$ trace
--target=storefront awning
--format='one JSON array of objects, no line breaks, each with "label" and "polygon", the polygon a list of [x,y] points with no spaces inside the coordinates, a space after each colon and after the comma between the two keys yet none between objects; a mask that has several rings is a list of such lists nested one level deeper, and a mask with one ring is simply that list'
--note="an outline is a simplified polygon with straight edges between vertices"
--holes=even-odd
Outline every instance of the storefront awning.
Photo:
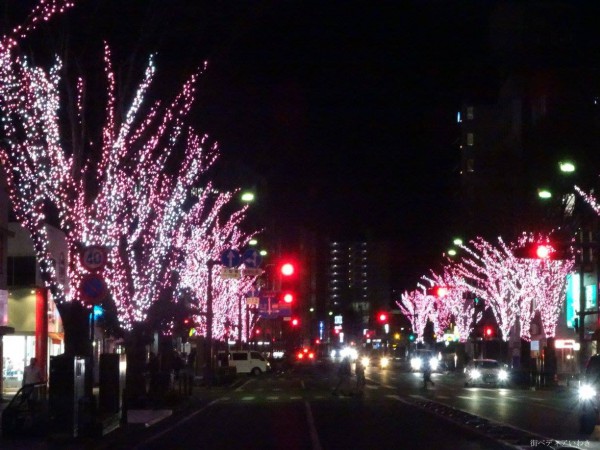
[{"label": "storefront awning", "polygon": [[60,344],[64,339],[64,333],[49,332],[48,335],[48,336],[52,341],[53,344]]}]

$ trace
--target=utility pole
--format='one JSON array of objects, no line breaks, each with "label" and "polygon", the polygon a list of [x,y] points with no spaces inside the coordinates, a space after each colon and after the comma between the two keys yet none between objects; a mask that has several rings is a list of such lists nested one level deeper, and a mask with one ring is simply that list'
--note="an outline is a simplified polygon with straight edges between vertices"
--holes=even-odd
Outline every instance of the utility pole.
[{"label": "utility pole", "polygon": [[213,323],[213,290],[212,286],[213,282],[213,268],[217,261],[209,259],[206,264],[208,272],[207,283],[207,308],[206,312],[207,322],[207,328],[206,339],[207,339],[205,355],[206,355],[206,372],[208,384],[212,385],[214,377],[213,337],[212,333]]}]

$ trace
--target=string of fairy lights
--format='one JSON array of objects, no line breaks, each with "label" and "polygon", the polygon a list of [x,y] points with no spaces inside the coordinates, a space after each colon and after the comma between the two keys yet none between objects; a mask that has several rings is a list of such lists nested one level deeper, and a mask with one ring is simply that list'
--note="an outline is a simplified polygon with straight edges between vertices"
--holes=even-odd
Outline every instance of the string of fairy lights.
[{"label": "string of fairy lights", "polygon": [[[41,0],[26,21],[0,42],[0,108],[6,141],[0,148],[0,161],[6,170],[9,196],[18,219],[30,233],[44,279],[56,302],[82,301],[78,286],[88,272],[78,257],[83,246],[96,245],[107,248],[108,262],[101,273],[108,286],[121,326],[126,330],[145,320],[151,307],[165,292],[191,290],[197,298],[199,331],[206,332],[206,321],[201,313],[206,310],[207,262],[216,258],[226,248],[239,248],[247,244],[252,235],[240,230],[247,208],[234,205],[234,193],[214,194],[215,190],[205,179],[218,156],[218,147],[204,134],[197,133],[186,121],[195,98],[196,83],[207,64],[190,76],[170,103],[148,100],[156,71],[154,57],[150,57],[133,99],[122,121],[117,120],[116,82],[109,45],[104,42],[105,107],[100,146],[96,147],[91,140],[81,148],[64,149],[65,136],[60,126],[61,104],[61,63],[58,58],[50,69],[32,66],[18,54],[18,44],[41,23],[73,6],[73,1]],[[215,322],[212,335],[223,336],[232,331],[225,324],[237,323],[234,319],[246,310],[242,297],[251,287],[255,279],[225,280],[215,276],[214,289]],[[46,204],[54,204],[67,240],[70,284],[75,288],[66,292],[54,272],[46,227]],[[76,124],[85,135],[85,97],[89,88],[83,76],[76,79]],[[192,206],[187,203],[200,186],[202,194]],[[171,286],[174,271],[180,273],[178,286]],[[75,156],[88,155],[80,162]]]},{"label": "string of fairy lights", "polygon": [[448,293],[439,299],[427,294],[427,287],[421,284],[414,290],[403,293],[397,304],[410,320],[418,340],[422,340],[424,327],[428,320],[433,322],[438,339],[443,339],[443,331],[447,329],[452,317],[460,342],[466,342],[476,313],[475,324],[482,318],[482,311],[476,311],[473,302],[466,293],[485,300],[485,306],[491,309],[503,339],[507,340],[518,320],[519,338],[531,341],[531,323],[536,314],[540,315],[543,331],[546,337],[555,336],[559,315],[564,302],[567,276],[573,270],[574,260],[545,260],[517,258],[513,250],[527,242],[543,242],[548,240],[548,236],[524,234],[515,242],[507,245],[500,237],[497,244],[493,244],[480,237],[460,246],[466,255],[457,260],[447,260],[439,274],[432,272],[430,276],[422,277],[429,286],[448,286]]}]

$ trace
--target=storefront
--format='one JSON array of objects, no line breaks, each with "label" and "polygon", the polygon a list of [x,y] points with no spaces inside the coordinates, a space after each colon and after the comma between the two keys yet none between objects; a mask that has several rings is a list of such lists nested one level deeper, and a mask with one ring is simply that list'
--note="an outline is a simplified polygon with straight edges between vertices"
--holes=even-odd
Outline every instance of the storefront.
[{"label": "storefront", "polygon": [[52,300],[45,294],[43,289],[22,288],[10,290],[8,297],[8,326],[14,327],[15,333],[3,336],[2,373],[3,394],[9,394],[15,392],[21,387],[24,368],[29,362],[32,357],[37,357],[47,376],[47,369],[50,356],[57,355],[64,352],[62,323]]}]

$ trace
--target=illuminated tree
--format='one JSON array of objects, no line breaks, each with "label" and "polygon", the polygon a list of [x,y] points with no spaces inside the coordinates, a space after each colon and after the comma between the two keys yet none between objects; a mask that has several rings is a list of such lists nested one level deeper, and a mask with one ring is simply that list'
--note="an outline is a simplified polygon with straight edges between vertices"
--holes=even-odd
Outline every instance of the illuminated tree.
[{"label": "illuminated tree", "polygon": [[417,342],[422,342],[424,339],[424,334],[426,323],[434,316],[434,303],[431,299],[431,296],[426,295],[426,290],[424,286],[419,286],[419,288],[412,291],[407,291],[402,294],[400,301],[396,302],[402,312],[409,320],[413,330],[417,335]]},{"label": "illuminated tree", "polygon": [[472,300],[465,299],[465,294],[470,293],[469,288],[464,278],[456,273],[453,264],[446,264],[441,274],[432,273],[431,278],[427,278],[431,286],[443,286],[448,288],[447,294],[441,297],[436,297],[436,329],[438,336],[442,336],[445,331],[452,323],[455,329],[454,332],[457,335],[460,342],[465,342],[468,340],[473,324],[478,322],[481,318],[483,312],[475,310],[475,306]]},{"label": "illuminated tree", "polygon": [[566,277],[572,268],[573,260],[547,260],[515,257],[514,249],[530,243],[541,243],[550,241],[547,235],[537,235],[524,233],[515,244],[508,245],[499,237],[497,247],[481,238],[471,241],[469,246],[462,247],[470,255],[462,259],[455,267],[456,273],[463,277],[469,290],[486,300],[486,304],[491,307],[502,334],[503,339],[507,340],[511,330],[519,321],[520,339],[531,340],[531,323],[535,313],[539,312],[546,336],[554,336],[558,316],[564,303],[564,294],[566,286]]},{"label": "illuminated tree", "polygon": [[[180,262],[178,268],[180,279],[179,288],[193,293],[200,312],[206,312],[208,295],[207,291],[209,262],[217,260],[223,251],[232,248],[244,248],[252,236],[243,232],[240,227],[243,217],[243,210],[227,216],[226,220],[222,221],[217,213],[233,199],[233,193],[213,193],[210,187],[204,190],[199,201],[194,207],[199,212],[190,214],[177,236],[177,247],[185,257]],[[237,324],[240,313],[242,318],[242,336],[246,336],[248,332],[244,318],[250,313],[246,308],[245,296],[253,287],[255,276],[243,276],[238,279],[223,279],[215,266],[213,270],[212,295],[214,316],[212,335],[223,338],[227,334],[226,323]],[[207,329],[206,314],[199,314],[196,322],[200,324],[198,332],[206,334]],[[211,210],[211,214],[202,215],[202,210]],[[207,201],[215,205],[211,208],[206,208]]]},{"label": "illuminated tree", "polygon": [[[8,191],[17,219],[31,235],[41,274],[55,301],[59,304],[65,301],[64,288],[57,279],[48,245],[46,203],[51,196],[58,194],[66,169],[61,160],[54,160],[54,147],[58,145],[60,138],[55,118],[59,105],[57,89],[60,66],[59,62],[47,72],[41,69],[30,66],[26,60],[15,54],[18,42],[28,36],[40,22],[49,20],[55,13],[61,13],[72,4],[65,1],[56,0],[39,3],[24,24],[16,27],[0,40],[0,109],[3,113],[2,128],[4,135],[4,145],[0,146],[0,158],[6,174]],[[35,159],[27,158],[31,154],[35,154]]]},{"label": "illuminated tree", "polygon": [[[166,105],[159,102],[145,105],[156,69],[151,58],[129,108],[121,122],[117,121],[115,76],[112,67],[109,47],[105,45],[106,106],[104,123],[99,146],[65,149],[60,123],[60,60],[49,70],[33,66],[18,54],[17,44],[35,28],[35,23],[46,21],[55,13],[63,11],[70,3],[56,0],[40,3],[23,27],[19,27],[2,40],[0,48],[0,104],[5,143],[0,149],[0,158],[6,171],[10,197],[18,219],[31,234],[46,286],[50,287],[57,305],[80,301],[78,286],[86,271],[78,257],[82,247],[95,244],[108,249],[108,263],[102,274],[110,289],[121,326],[126,329],[144,321],[150,307],[159,298],[175,290],[172,275],[184,257],[184,246],[175,246],[177,236],[198,223],[214,223],[232,197],[223,195],[216,203],[199,200],[194,203],[191,192],[207,186],[206,173],[216,158],[216,145],[208,145],[208,139],[184,124],[193,101],[197,74],[192,75],[171,103]],[[68,297],[56,279],[51,263],[45,226],[48,204],[56,209],[69,246],[69,274],[73,288]],[[208,238],[214,227],[195,228],[195,243]],[[228,232],[217,229],[222,235],[217,238],[220,245],[238,244],[227,240]],[[83,97],[86,81],[79,79],[77,85],[78,99]],[[237,304],[237,294],[232,293],[219,304]],[[77,118],[86,115],[82,102],[77,101]],[[78,161],[83,154],[89,155],[82,166]],[[238,223],[244,213],[238,212],[234,224]]]},{"label": "illuminated tree", "polygon": [[499,244],[495,246],[479,237],[462,247],[468,255],[455,265],[456,274],[464,278],[468,290],[486,301],[486,305],[492,309],[503,339],[508,340],[509,333],[515,323],[519,310],[519,291],[514,287],[518,281],[515,277],[515,259],[511,251],[500,237]]}]

